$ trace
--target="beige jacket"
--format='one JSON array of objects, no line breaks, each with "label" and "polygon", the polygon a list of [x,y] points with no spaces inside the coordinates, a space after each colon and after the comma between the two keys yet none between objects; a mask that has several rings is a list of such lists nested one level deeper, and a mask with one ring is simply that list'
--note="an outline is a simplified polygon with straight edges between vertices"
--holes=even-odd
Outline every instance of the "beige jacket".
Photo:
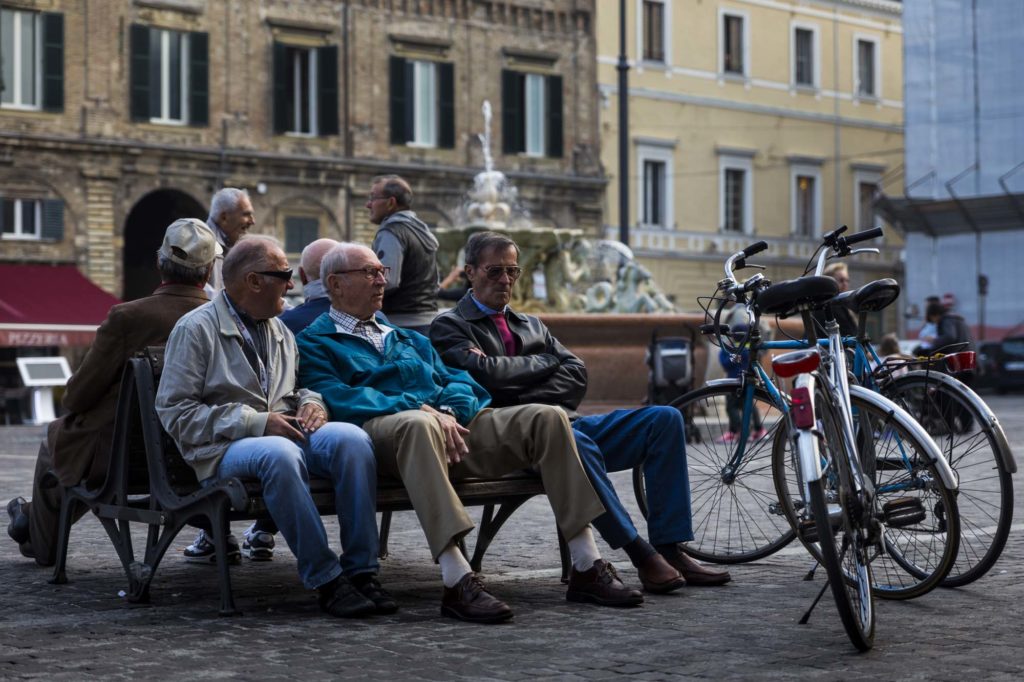
[{"label": "beige jacket", "polygon": [[293,334],[276,318],[270,320],[270,342],[268,346],[270,385],[269,395],[264,392],[258,376],[245,357],[242,348],[243,339],[227,307],[222,291],[213,301],[184,316],[173,329],[167,343],[163,371],[157,395],[156,406],[159,418],[200,480],[214,476],[220,460],[231,443],[242,438],[263,436],[269,412],[293,413],[300,405],[311,402],[326,409],[318,393],[296,388],[298,354]]}]

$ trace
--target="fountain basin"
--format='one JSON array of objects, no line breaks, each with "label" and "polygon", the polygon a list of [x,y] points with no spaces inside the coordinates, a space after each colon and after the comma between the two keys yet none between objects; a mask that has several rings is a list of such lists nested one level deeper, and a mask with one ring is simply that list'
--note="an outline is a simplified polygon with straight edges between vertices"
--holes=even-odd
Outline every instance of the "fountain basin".
[{"label": "fountain basin", "polygon": [[537,316],[547,325],[558,340],[584,361],[588,372],[588,390],[584,402],[589,404],[600,403],[616,407],[639,407],[647,397],[648,385],[648,368],[645,362],[645,355],[654,331],[659,337],[674,336],[698,341],[693,346],[694,370],[694,387],[702,385],[706,373],[708,353],[697,329],[704,321],[704,314],[595,314],[541,313]]}]

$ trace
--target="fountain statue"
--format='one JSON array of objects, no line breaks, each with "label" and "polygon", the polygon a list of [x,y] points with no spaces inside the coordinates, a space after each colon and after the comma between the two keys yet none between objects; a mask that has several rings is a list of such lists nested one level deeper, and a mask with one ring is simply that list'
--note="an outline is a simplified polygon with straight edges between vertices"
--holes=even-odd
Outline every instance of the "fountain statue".
[{"label": "fountain statue", "polygon": [[440,243],[439,265],[445,272],[454,265],[461,265],[461,251],[470,235],[477,231],[491,230],[507,234],[520,248],[519,263],[524,273],[513,289],[512,306],[524,312],[674,312],[675,308],[654,283],[649,272],[635,260],[631,251],[624,245],[614,241],[584,239],[580,229],[534,225],[528,212],[519,205],[516,188],[501,171],[495,170],[491,150],[491,132],[492,110],[488,100],[482,106],[484,132],[478,135],[484,154],[484,170],[476,175],[466,200],[458,212],[455,228],[438,228],[436,232]]}]

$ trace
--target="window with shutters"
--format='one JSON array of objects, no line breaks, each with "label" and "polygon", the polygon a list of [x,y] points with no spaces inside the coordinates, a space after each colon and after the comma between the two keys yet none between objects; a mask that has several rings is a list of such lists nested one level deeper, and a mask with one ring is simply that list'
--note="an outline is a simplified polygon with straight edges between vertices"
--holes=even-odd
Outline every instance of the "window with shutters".
[{"label": "window with shutters", "polygon": [[503,111],[503,151],[507,154],[525,154],[531,156],[561,157],[563,153],[563,111],[562,78],[558,76],[505,70],[502,75],[503,79],[502,107]]},{"label": "window with shutters", "polygon": [[792,31],[791,53],[792,57],[792,81],[793,85],[805,88],[813,88],[818,87],[818,70],[817,57],[818,45],[817,28],[809,25],[794,25]]},{"label": "window with shutters", "polygon": [[821,167],[817,159],[802,158],[797,162],[791,162],[790,171],[791,192],[790,197],[791,235],[803,238],[816,238],[821,234],[822,218],[822,194]]},{"label": "window with shutters", "polygon": [[727,233],[753,234],[753,166],[752,157],[727,154],[719,154],[719,211],[720,229]]},{"label": "window with shutters", "polygon": [[59,14],[23,11],[4,8],[0,10],[0,106],[13,109],[59,111],[63,109],[63,17]]},{"label": "window with shutters", "polygon": [[454,67],[452,63],[391,57],[391,143],[431,148],[454,148]]},{"label": "window with shutters", "polygon": [[273,45],[274,77],[273,125],[275,134],[310,136],[336,135],[338,131],[338,73],[337,69],[338,51],[337,46],[307,47],[278,42]]},{"label": "window with shutters", "polygon": [[0,197],[0,233],[3,239],[34,240],[49,240],[58,241],[63,238],[63,201],[54,200]]},{"label": "window with shutters", "polygon": [[673,190],[673,166],[675,151],[674,142],[645,138],[636,142],[636,166],[640,171],[639,204],[639,225],[645,228],[674,229],[674,201],[679,198]]},{"label": "window with shutters", "polygon": [[131,111],[133,120],[168,125],[208,125],[208,37],[206,33],[177,31],[134,25],[131,28]]},{"label": "window with shutters", "polygon": [[721,19],[720,46],[720,71],[725,74],[746,76],[747,70],[747,46],[746,21],[743,15],[723,12],[719,15]]},{"label": "window with shutters", "polygon": [[878,49],[878,42],[874,37],[858,36],[855,39],[855,95],[860,98],[874,99],[879,97],[880,93],[879,83],[880,79]]},{"label": "window with shutters", "polygon": [[643,0],[642,7],[642,57],[644,61],[657,62],[666,62],[665,48],[667,33],[666,29],[665,4],[664,0]]}]

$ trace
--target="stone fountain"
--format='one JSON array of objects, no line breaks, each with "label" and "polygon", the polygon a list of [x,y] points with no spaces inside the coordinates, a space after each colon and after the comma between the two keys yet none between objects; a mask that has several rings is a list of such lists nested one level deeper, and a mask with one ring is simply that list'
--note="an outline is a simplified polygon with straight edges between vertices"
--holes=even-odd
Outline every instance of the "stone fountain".
[{"label": "stone fountain", "polygon": [[639,313],[672,312],[676,309],[657,287],[646,268],[636,262],[631,251],[619,242],[585,239],[580,229],[534,225],[527,211],[519,205],[516,189],[502,172],[495,169],[491,149],[492,110],[489,101],[482,104],[484,131],[479,135],[484,157],[484,170],[476,175],[466,200],[457,212],[456,227],[436,230],[441,246],[440,264],[444,273],[454,264],[460,264],[460,252],[469,236],[477,231],[492,230],[506,234],[520,246],[520,264],[525,273],[513,290],[513,307],[528,312],[616,312]]}]

